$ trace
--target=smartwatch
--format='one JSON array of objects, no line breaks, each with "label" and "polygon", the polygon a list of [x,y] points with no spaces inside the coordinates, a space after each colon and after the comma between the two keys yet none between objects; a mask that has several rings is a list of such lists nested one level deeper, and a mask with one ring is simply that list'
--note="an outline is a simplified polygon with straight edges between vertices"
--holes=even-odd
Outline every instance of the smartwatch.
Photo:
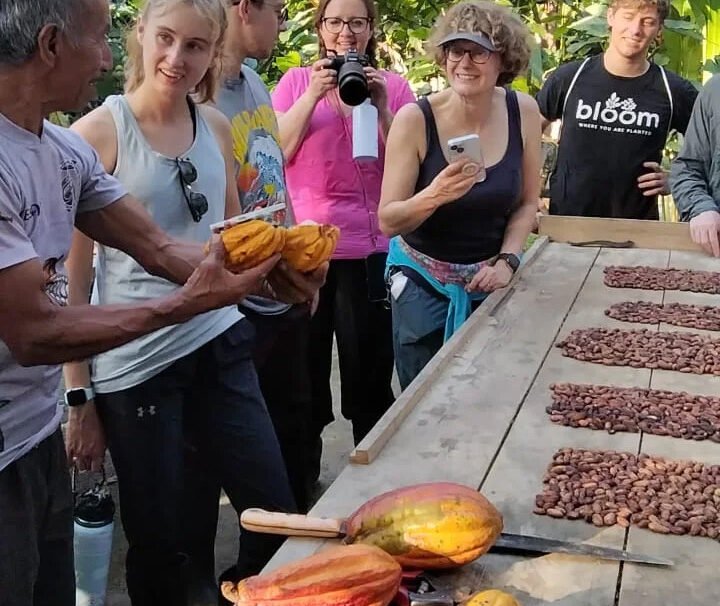
[{"label": "smartwatch", "polygon": [[495,259],[491,265],[495,265],[498,260],[504,260],[509,266],[514,274],[520,266],[520,260],[519,256],[513,253],[504,253],[500,252],[495,258]]},{"label": "smartwatch", "polygon": [[80,388],[73,388],[66,391],[64,395],[64,400],[67,406],[71,407],[80,406],[93,399],[95,394],[92,387],[82,387]]}]

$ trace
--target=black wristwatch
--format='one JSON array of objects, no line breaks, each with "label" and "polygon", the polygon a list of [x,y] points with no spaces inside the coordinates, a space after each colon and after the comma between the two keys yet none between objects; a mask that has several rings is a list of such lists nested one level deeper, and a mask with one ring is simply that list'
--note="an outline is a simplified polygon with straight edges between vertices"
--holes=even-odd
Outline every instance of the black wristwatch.
[{"label": "black wristwatch", "polygon": [[82,388],[72,388],[66,391],[64,395],[65,404],[70,407],[81,406],[94,398],[94,391],[92,387],[86,387]]},{"label": "black wristwatch", "polygon": [[499,260],[504,260],[508,264],[514,274],[520,266],[520,260],[519,256],[513,253],[504,253],[500,252],[495,258],[492,263],[493,266]]}]

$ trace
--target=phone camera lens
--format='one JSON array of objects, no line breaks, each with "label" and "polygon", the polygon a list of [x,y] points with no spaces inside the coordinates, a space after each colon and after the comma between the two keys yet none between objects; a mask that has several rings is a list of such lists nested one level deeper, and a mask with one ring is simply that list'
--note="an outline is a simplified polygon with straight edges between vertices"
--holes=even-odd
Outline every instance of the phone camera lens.
[{"label": "phone camera lens", "polygon": [[457,150],[459,153],[463,153],[464,152],[464,148],[462,147],[458,147]]}]

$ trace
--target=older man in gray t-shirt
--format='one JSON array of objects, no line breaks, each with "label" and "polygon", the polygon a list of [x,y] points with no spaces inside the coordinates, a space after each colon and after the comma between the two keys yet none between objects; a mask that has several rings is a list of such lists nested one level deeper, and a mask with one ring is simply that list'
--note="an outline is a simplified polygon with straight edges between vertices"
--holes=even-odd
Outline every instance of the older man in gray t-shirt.
[{"label": "older man in gray t-shirt", "polygon": [[[64,264],[71,243],[76,214],[100,209],[122,198],[127,193],[122,185],[106,173],[94,151],[77,134],[45,122],[40,138],[0,115],[0,138],[4,142],[0,149],[0,270],[34,259],[42,266],[45,293],[54,305],[66,306],[68,284]],[[24,455],[58,428],[62,411],[57,398],[60,381],[60,367],[56,365],[21,366],[0,338],[0,471]]]},{"label": "older man in gray t-shirt", "polygon": [[[200,244],[175,241],[154,224],[151,217],[102,167],[96,154],[80,137],[42,119],[50,112],[80,110],[95,93],[94,83],[112,66],[106,35],[109,16],[107,0],[18,0],[0,3],[0,604],[4,606],[75,605],[70,482],[59,425],[61,413],[57,403],[61,362],[85,359],[165,326],[181,323],[199,314],[238,303],[251,293],[259,292],[265,278],[273,282],[274,291],[291,302],[310,299],[320,285],[289,276],[283,267],[268,275],[280,256],[276,255],[252,269],[236,273],[226,268],[225,252],[219,237],[213,238],[208,256]],[[126,252],[152,273],[181,284],[172,294],[135,305],[96,306],[67,304],[67,281],[64,264],[70,248],[74,225],[96,241]],[[282,285],[287,276],[294,280],[294,296]]]}]

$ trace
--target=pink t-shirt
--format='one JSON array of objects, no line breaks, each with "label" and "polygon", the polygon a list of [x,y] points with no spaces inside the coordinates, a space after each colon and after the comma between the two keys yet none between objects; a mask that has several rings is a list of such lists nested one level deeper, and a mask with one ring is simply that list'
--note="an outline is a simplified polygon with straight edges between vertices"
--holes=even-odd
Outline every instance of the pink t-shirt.
[{"label": "pink t-shirt", "polygon": [[[369,162],[358,162],[352,160],[352,116],[343,117],[326,96],[316,105],[305,137],[292,160],[286,164],[286,177],[288,189],[297,221],[311,220],[321,223],[332,223],[340,228],[341,236],[333,259],[353,259],[364,258],[376,251],[387,251],[388,240],[380,233],[377,217],[384,163],[384,146],[379,133],[379,159]],[[291,68],[280,80],[272,95],[274,110],[281,112],[287,112],[309,86],[311,67]],[[390,110],[394,113],[403,105],[414,102],[415,98],[406,80],[399,75],[389,72],[382,72],[386,78]]]}]

